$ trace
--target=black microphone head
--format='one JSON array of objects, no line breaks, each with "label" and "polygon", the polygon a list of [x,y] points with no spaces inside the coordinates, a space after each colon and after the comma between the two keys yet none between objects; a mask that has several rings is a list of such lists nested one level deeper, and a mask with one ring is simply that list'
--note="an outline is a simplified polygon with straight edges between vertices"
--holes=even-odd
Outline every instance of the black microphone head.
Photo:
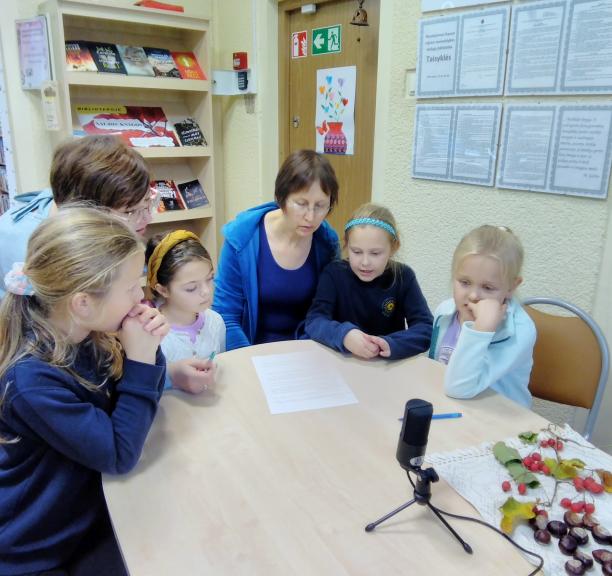
[{"label": "black microphone head", "polygon": [[426,401],[418,399],[411,399],[406,403],[403,421],[398,443],[396,455],[398,461],[402,467],[407,470],[413,470],[421,466],[426,449],[433,410],[432,404]]}]

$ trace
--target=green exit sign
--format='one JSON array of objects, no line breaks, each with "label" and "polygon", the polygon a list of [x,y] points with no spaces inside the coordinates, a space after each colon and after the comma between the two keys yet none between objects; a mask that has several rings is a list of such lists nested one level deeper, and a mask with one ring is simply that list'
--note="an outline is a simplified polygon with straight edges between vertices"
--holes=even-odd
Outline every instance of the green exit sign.
[{"label": "green exit sign", "polygon": [[341,31],[342,25],[338,24],[333,26],[318,28],[314,28],[312,31],[312,47],[311,51],[312,55],[320,55],[334,53],[340,53],[342,41],[341,38]]}]

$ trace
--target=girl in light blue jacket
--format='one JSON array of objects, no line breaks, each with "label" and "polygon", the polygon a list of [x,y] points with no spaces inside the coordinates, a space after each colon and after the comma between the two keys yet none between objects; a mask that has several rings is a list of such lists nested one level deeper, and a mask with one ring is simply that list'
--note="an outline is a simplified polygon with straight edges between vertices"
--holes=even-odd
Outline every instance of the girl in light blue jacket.
[{"label": "girl in light blue jacket", "polygon": [[435,312],[432,341],[429,356],[448,365],[445,377],[445,390],[448,396],[459,398],[471,398],[490,388],[527,407],[531,407],[531,396],[528,387],[533,362],[532,355],[536,337],[536,328],[513,294],[522,281],[520,274],[523,260],[523,248],[518,238],[507,228],[485,225],[470,231],[460,242],[455,251],[452,264],[453,298],[442,303]]}]

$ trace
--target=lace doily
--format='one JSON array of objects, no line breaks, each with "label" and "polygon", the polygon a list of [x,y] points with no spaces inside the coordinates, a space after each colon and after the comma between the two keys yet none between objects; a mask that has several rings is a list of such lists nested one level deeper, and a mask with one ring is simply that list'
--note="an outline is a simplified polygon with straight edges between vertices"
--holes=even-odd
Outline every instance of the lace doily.
[{"label": "lace doily", "polygon": [[[478,446],[445,453],[434,453],[426,456],[426,464],[433,466],[441,477],[477,509],[484,520],[499,528],[502,516],[499,509],[510,495],[521,501],[549,501],[553,494],[555,482],[553,478],[537,473],[537,477],[541,484],[540,488],[530,489],[523,497],[517,494],[515,482],[511,493],[504,493],[501,488],[502,481],[510,479],[507,469],[497,461],[492,451],[494,442],[488,442]],[[563,427],[552,427],[551,431],[560,437],[568,439],[561,454],[563,459],[578,458],[585,462],[588,469],[602,468],[612,472],[612,457],[592,445],[567,425]],[[565,574],[564,564],[570,557],[561,553],[558,546],[558,539],[552,537],[550,545],[542,545],[534,540],[532,528],[522,521],[510,535],[518,544],[544,557],[544,574],[554,576]],[[594,514],[605,528],[612,531],[612,493],[603,493],[594,497],[596,509]],[[548,509],[550,519],[562,520],[566,511],[559,504],[562,498],[578,499],[578,495],[572,484],[559,483],[552,509]],[[518,450],[523,458],[537,449],[545,457],[554,457],[554,450],[550,448],[540,448],[536,445],[525,444],[517,437],[504,439],[505,444]],[[604,548],[612,551],[611,547],[596,543],[589,531],[589,542],[579,549],[590,555],[593,549]],[[537,559],[524,555],[529,562],[537,564]]]}]

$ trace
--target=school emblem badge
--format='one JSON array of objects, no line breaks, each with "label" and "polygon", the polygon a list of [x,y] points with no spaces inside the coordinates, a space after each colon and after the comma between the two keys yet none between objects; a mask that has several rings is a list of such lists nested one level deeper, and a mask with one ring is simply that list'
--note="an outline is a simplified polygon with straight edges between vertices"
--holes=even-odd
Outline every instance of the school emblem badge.
[{"label": "school emblem badge", "polygon": [[382,304],[382,312],[384,316],[389,317],[393,314],[394,311],[396,306],[396,302],[394,298],[392,297],[388,297],[390,298],[385,299]]}]

